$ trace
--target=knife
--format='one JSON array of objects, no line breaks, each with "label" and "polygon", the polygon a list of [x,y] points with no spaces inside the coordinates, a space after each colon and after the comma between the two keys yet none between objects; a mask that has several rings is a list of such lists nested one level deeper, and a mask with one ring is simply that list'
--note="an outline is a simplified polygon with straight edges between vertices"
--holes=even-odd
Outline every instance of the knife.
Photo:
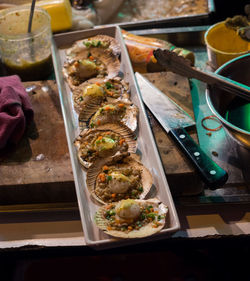
[{"label": "knife", "polygon": [[224,170],[211,159],[188,134],[184,128],[186,127],[195,125],[194,120],[179,106],[159,90],[144,77],[140,73],[135,74],[142,98],[149,109],[166,131],[169,134],[174,138],[196,168],[205,184],[212,189],[218,188],[224,185],[228,178],[228,173]]}]

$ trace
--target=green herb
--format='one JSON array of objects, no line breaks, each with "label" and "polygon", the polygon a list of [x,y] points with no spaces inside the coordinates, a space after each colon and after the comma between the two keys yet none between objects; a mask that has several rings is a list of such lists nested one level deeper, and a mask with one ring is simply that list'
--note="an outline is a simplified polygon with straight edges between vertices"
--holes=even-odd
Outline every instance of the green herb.
[{"label": "green herb", "polygon": [[154,221],[155,217],[155,213],[150,213],[146,215],[148,218],[152,218]]},{"label": "green herb", "polygon": [[83,41],[83,43],[88,49],[91,45],[91,42],[89,41]]},{"label": "green herb", "polygon": [[114,85],[112,83],[108,82],[105,83],[107,89],[115,88],[114,87]]},{"label": "green herb", "polygon": [[92,128],[94,127],[94,123],[92,122],[90,125],[91,129]]},{"label": "green herb", "polygon": [[138,190],[140,192],[144,191],[143,190],[143,187],[139,187]]},{"label": "green herb", "polygon": [[88,149],[87,153],[90,157],[93,153],[93,151],[89,150]]},{"label": "green herb", "polygon": [[159,221],[164,218],[164,217],[160,215],[159,214],[157,218],[158,220]]},{"label": "green herb", "polygon": [[110,215],[106,213],[106,217],[105,215],[106,219],[110,220],[111,216]]},{"label": "green herb", "polygon": [[99,46],[101,42],[100,41],[92,40],[91,43],[92,46],[97,47]]},{"label": "green herb", "polygon": [[112,180],[112,176],[108,175],[107,178],[108,181]]},{"label": "green herb", "polygon": [[79,101],[83,101],[83,97],[81,95],[79,98]]},{"label": "green herb", "polygon": [[107,211],[108,215],[113,216],[116,214],[115,210],[111,210],[113,209],[109,210],[108,213]]},{"label": "green herb", "polygon": [[134,196],[137,195],[137,190],[132,190],[131,194]]},{"label": "green herb", "polygon": [[148,210],[150,212],[153,207],[154,206],[148,205],[150,206],[147,206],[146,210],[147,208],[147,212]]},{"label": "green herb", "polygon": [[146,218],[145,214],[143,212],[140,216],[140,219],[143,220]]}]

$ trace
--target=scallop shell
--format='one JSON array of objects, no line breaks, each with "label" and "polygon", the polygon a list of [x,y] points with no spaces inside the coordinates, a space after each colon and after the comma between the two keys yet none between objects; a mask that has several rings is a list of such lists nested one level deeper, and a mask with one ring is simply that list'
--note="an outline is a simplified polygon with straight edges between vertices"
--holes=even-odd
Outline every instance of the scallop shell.
[{"label": "scallop shell", "polygon": [[[81,126],[85,126],[84,125],[85,122],[87,127],[91,128],[91,124],[95,124],[92,126],[98,128],[98,126],[108,123],[116,123],[121,124],[127,126],[130,130],[134,132],[135,131],[137,127],[137,123],[138,109],[136,105],[127,100],[119,100],[121,101],[106,102],[102,104],[94,114],[90,115],[90,111],[87,112],[87,111],[82,114],[81,115]],[[121,115],[116,114],[102,115],[102,119],[98,118],[99,119],[95,119],[95,115],[97,114],[100,109],[108,105],[113,105],[111,106],[119,107],[120,104],[124,104],[125,108],[125,112],[121,118]],[[100,120],[100,121],[100,125],[96,124],[96,120]]]},{"label": "scallop shell", "polygon": [[[135,135],[132,131],[125,126],[120,125],[116,124],[106,124],[102,126],[101,126],[97,129],[86,129],[81,132],[74,142],[74,143],[78,150],[78,158],[80,162],[85,168],[89,168],[97,158],[94,159],[90,161],[84,160],[82,159],[80,150],[81,144],[85,142],[87,138],[92,136],[94,137],[99,134],[107,132],[115,133],[125,139],[125,140],[128,145],[128,150],[125,152],[134,153],[135,153],[137,148],[136,136]],[[104,155],[107,157],[116,156],[123,152],[119,149],[118,150],[113,152],[113,156],[111,153],[112,153],[110,150],[108,155]]]},{"label": "scallop shell", "polygon": [[86,180],[87,186],[91,194],[95,200],[102,204],[106,204],[108,202],[105,202],[100,198],[96,195],[95,191],[96,185],[96,181],[98,176],[102,171],[102,167],[105,165],[113,166],[117,168],[121,168],[132,167],[136,170],[140,170],[141,172],[141,179],[143,187],[143,192],[139,195],[140,199],[142,199],[146,197],[150,190],[153,182],[152,176],[150,172],[141,162],[137,161],[131,156],[124,157],[123,155],[118,155],[117,157],[104,159],[100,161],[96,161],[89,169],[87,173],[87,178]]},{"label": "scallop shell", "polygon": [[[123,238],[141,238],[153,235],[157,233],[164,227],[166,220],[166,215],[168,212],[168,207],[155,198],[151,198],[153,199],[143,200],[133,200],[137,202],[142,206],[144,205],[151,205],[155,208],[154,209],[158,210],[158,214],[164,217],[159,221],[160,225],[157,227],[155,227],[153,222],[149,223],[142,227],[138,230],[133,230],[127,233],[122,231],[116,230],[108,230],[109,222],[104,216],[104,215],[107,210],[107,205],[100,207],[96,213],[94,219],[97,226],[99,228],[105,232],[106,233],[114,237]],[[120,202],[118,202],[114,204],[118,204]]]},{"label": "scallop shell", "polygon": [[[87,48],[86,50],[81,52],[81,59],[77,57],[65,63],[63,67],[63,73],[71,89],[76,89],[74,88],[87,80],[94,77],[101,77],[112,78],[118,76],[118,75],[120,71],[120,61],[117,56],[114,55],[111,51],[107,49],[94,48],[92,49],[91,50],[91,56],[95,59],[99,60],[101,64],[100,66],[101,66],[106,69],[106,73],[101,73],[100,70],[97,70],[92,73],[89,74],[84,76],[84,72],[81,72],[82,78],[80,75],[80,70],[75,68],[73,66],[77,61],[87,59],[89,58],[89,51]],[[74,78],[77,77],[77,79]]]},{"label": "scallop shell", "polygon": [[[74,43],[72,47],[67,50],[66,55],[67,61],[70,62],[73,60],[78,59],[82,59],[85,55],[87,49],[87,51],[91,51],[94,49],[105,49],[111,52],[114,56],[119,57],[121,53],[121,50],[120,45],[117,40],[112,37],[105,35],[96,35],[96,36],[85,39],[79,40]],[[92,46],[88,47],[83,43],[89,41],[94,41],[92,40],[100,41],[105,43],[106,47],[96,47]]]},{"label": "scallop shell", "polygon": [[[73,92],[74,106],[76,111],[79,115],[79,120],[81,120],[87,118],[96,112],[102,103],[107,101],[110,102],[123,99],[128,100],[130,95],[129,92],[129,88],[128,83],[127,83],[119,77],[116,77],[112,79],[100,78],[95,78],[88,80],[77,87],[73,90]],[[118,85],[119,87],[120,96],[118,97],[113,98],[106,95],[96,97],[90,96],[88,96],[83,99],[82,98],[82,93],[84,88],[92,84],[98,83],[103,84],[107,83],[107,82]]]}]

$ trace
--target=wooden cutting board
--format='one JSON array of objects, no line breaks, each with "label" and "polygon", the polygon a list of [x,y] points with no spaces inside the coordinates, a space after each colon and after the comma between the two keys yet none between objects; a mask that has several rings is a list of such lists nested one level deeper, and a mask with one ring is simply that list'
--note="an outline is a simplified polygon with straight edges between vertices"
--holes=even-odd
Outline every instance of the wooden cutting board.
[{"label": "wooden cutting board", "polygon": [[29,92],[34,112],[34,125],[31,126],[17,147],[3,152],[0,157],[1,161],[0,168],[1,177],[0,178],[0,203],[5,204],[8,202],[20,203],[31,202],[55,202],[65,200],[75,200],[72,170],[70,160],[65,133],[64,125],[57,88],[55,81],[44,81],[42,82],[29,82],[23,83],[25,88],[29,87],[34,89]]},{"label": "wooden cutting board", "polygon": [[[29,129],[22,140],[16,148],[7,150],[1,153],[0,174],[0,204],[33,202],[31,203],[48,202],[67,202],[76,200],[73,179],[72,169],[68,149],[60,103],[57,88],[55,81],[42,81],[38,82],[29,82],[23,83],[26,88],[30,89],[29,93],[35,114],[34,126]],[[170,187],[174,195],[196,194],[201,191],[201,184],[199,178],[183,153],[177,148],[176,144],[166,133],[150,113],[149,117]],[[157,87],[164,92],[192,116],[193,116],[192,103],[188,80],[172,73],[152,73],[144,75]],[[189,131],[190,135],[197,140],[196,131]]]},{"label": "wooden cutting board", "polygon": [[[170,186],[173,195],[179,196],[199,194],[203,189],[203,184],[199,176],[184,154],[179,148],[175,140],[168,136],[164,129],[162,127],[149,111],[147,110],[152,130],[154,134],[161,158],[167,177],[168,182]],[[171,72],[161,72],[157,73],[151,73],[143,74],[147,79],[176,103],[192,117],[194,118],[191,93],[188,79]],[[198,143],[198,140],[195,126],[186,129],[192,138]]]}]

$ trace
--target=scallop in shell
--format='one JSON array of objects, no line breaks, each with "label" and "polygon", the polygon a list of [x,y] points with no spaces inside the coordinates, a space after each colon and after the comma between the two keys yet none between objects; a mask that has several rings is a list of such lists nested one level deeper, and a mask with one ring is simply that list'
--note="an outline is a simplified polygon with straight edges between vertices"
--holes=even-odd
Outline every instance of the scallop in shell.
[{"label": "scallop in shell", "polygon": [[113,102],[109,102],[103,103],[101,107],[99,107],[97,111],[93,114],[91,118],[86,114],[81,116],[81,121],[88,123],[88,127],[91,128],[96,128],[101,125],[108,123],[115,123],[122,124],[128,127],[130,130],[135,131],[137,127],[137,123],[138,109],[134,104],[129,101],[125,100],[118,100],[120,101]]},{"label": "scallop in shell", "polygon": [[107,50],[117,57],[119,57],[121,53],[120,45],[116,39],[112,37],[105,35],[96,35],[96,36],[85,39],[79,40],[74,43],[73,46],[66,51],[66,57],[68,62],[70,62],[74,60],[81,59],[85,56],[86,50],[91,51],[96,48],[97,49],[103,49]]},{"label": "scallop in shell", "polygon": [[155,198],[147,200],[134,200],[128,199],[102,206],[98,210],[95,215],[95,222],[98,228],[102,230],[106,233],[112,236],[122,238],[140,238],[150,236],[155,234],[161,230],[164,226],[166,221],[166,216],[168,211],[168,207]]},{"label": "scallop in shell", "polygon": [[107,125],[101,126],[97,129],[86,129],[81,132],[74,142],[74,143],[78,150],[78,158],[80,162],[85,168],[89,168],[97,158],[98,159],[118,155],[118,154],[130,152],[131,153],[135,153],[137,148],[136,138],[133,132],[125,126],[114,124],[105,124]]},{"label": "scallop in shell", "polygon": [[90,116],[95,113],[103,102],[110,101],[119,100],[121,99],[128,100],[130,95],[129,92],[129,87],[127,83],[119,77],[112,78],[114,79],[94,78],[89,80],[83,83],[74,89],[73,92],[74,106],[76,111],[79,115],[79,121],[85,118]]},{"label": "scallop in shell", "polygon": [[85,81],[91,78],[96,77],[103,77],[112,78],[118,75],[120,70],[120,62],[119,58],[110,51],[110,49],[101,48],[95,47],[97,48],[83,48],[79,54],[77,52],[73,57],[73,49],[70,58],[65,63],[63,69],[63,73],[71,89],[73,89],[78,86]]},{"label": "scallop in shell", "polygon": [[103,204],[107,203],[114,202],[127,198],[138,199],[143,199],[149,192],[153,182],[151,173],[149,171],[140,161],[136,161],[133,157],[129,156],[122,159],[104,159],[103,161],[95,162],[89,169],[87,173],[87,180],[86,180],[88,188],[94,199]]}]

